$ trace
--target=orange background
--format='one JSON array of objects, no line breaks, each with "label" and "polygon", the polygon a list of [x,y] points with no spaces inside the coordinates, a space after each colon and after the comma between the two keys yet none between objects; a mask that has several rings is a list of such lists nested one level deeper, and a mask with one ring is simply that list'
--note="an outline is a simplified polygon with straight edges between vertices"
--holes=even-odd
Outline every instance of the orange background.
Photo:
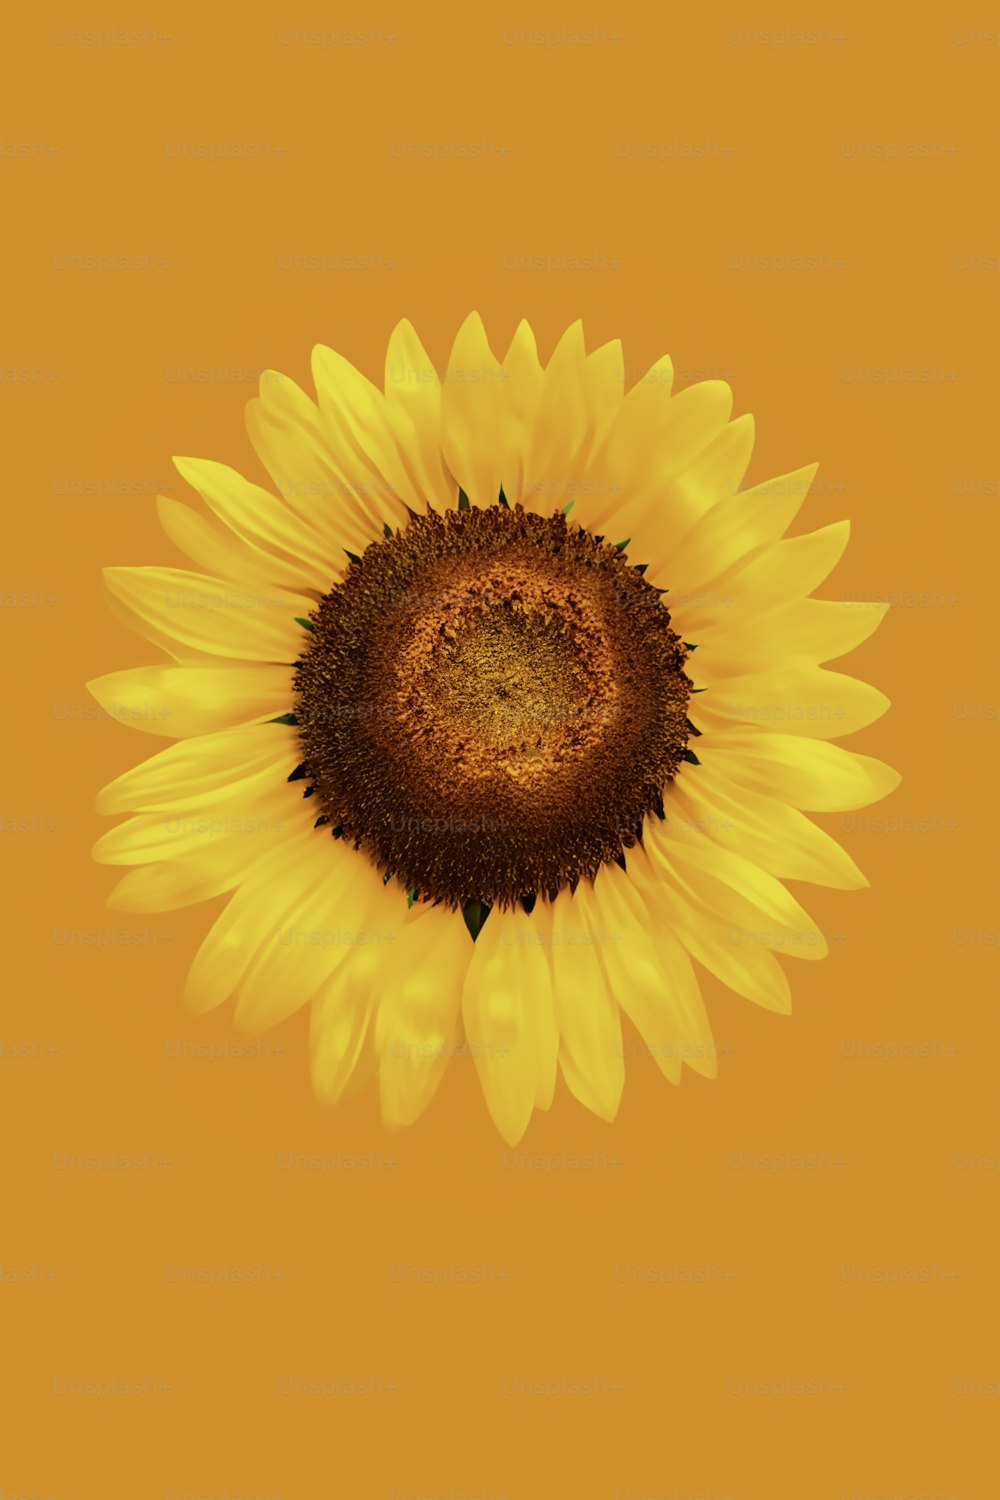
[{"label": "orange background", "polygon": [[[0,636],[11,669],[3,808],[7,885],[3,914],[0,1496],[327,1500],[636,1500],[849,1500],[872,1495],[984,1500],[997,1494],[998,1249],[996,779],[997,275],[964,258],[1000,254],[996,197],[998,47],[967,36],[997,19],[970,6],[958,19],[857,4],[814,13],[622,6],[493,14],[458,5],[250,10],[184,3],[144,16],[127,7],[30,7],[7,21],[0,169],[7,219],[0,399],[8,442]],[[170,454],[211,456],[259,477],[241,417],[261,366],[307,383],[310,346],[325,341],[378,379],[391,326],[409,315],[438,364],[468,310],[479,308],[500,352],[526,315],[545,358],[565,325],[582,315],[589,347],[621,335],[631,378],[668,351],[681,372],[723,374],[760,426],[748,484],[821,460],[802,528],[851,517],[852,545],[822,594],[890,598],[898,607],[848,665],[891,695],[892,713],[848,743],[901,768],[903,787],[866,817],[912,819],[894,832],[826,816],[872,882],[870,891],[803,893],[833,943],[826,963],[793,966],[794,1016],[766,1014],[705,980],[721,1061],[719,1080],[669,1087],[648,1057],[631,1057],[619,1121],[606,1127],[561,1090],[514,1155],[491,1126],[470,1061],[457,1058],[428,1115],[406,1135],[386,1137],[372,1095],[332,1115],[313,1106],[302,1013],[241,1058],[171,1055],[233,1038],[226,1013],[192,1021],[180,1006],[185,969],[220,902],[145,920],[105,909],[116,872],[91,863],[96,788],[162,744],[94,716],[84,680],[156,656],[104,607],[102,565],[182,561],[158,529],[152,495],[183,493]],[[162,257],[149,269],[70,271],[65,255]],[[64,1153],[140,1155],[138,1171],[63,1169]],[[369,270],[283,270],[288,255],[378,258]],[[490,151],[443,161],[402,154],[404,143],[488,143]],[[380,32],[366,45],[289,43],[289,29]],[[112,23],[166,39],[99,45],[65,38]],[[513,1380],[596,1383],[596,1394],[510,1395]],[[516,256],[605,257],[592,269],[509,269]],[[177,155],[180,143],[263,145],[254,159]],[[518,42],[518,29],[603,31],[591,44]],[[101,947],[64,938],[113,928],[146,931],[146,942]],[[740,256],[818,256],[814,269],[748,270]],[[785,27],[826,34],[773,46],[744,33]],[[177,1282],[177,1266],[215,1277],[254,1268],[252,1282]],[[808,1160],[779,1170],[749,1169],[746,1158],[788,1153]],[[114,1380],[128,1392],[71,1395],[68,1382]],[[481,1277],[468,1283],[400,1280],[404,1270]],[[139,494],[66,493],[90,481],[132,486]],[[853,143],[929,147],[874,156]],[[286,1394],[287,1381],[316,1381],[321,1395]]]}]

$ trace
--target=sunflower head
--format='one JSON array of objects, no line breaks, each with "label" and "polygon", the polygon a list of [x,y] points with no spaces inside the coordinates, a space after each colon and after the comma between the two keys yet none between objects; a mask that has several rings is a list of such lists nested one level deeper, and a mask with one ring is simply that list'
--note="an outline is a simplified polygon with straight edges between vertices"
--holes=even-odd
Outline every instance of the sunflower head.
[{"label": "sunflower head", "polygon": [[453,1054],[473,1055],[494,1120],[512,1143],[552,1099],[558,1073],[585,1106],[612,1119],[623,1084],[622,1012],[675,1083],[684,1063],[712,1077],[716,1061],[695,964],[760,1005],[787,1011],[789,986],[775,954],[820,957],[826,945],[783,879],[850,887],[865,883],[852,861],[805,813],[865,805],[897,783],[889,768],[828,741],[872,721],[888,705],[873,688],[821,666],[864,640],[884,609],[810,598],[844,549],[846,524],[786,538],[815,470],[741,490],[753,440],[750,418],[732,420],[729,388],[712,380],[673,395],[668,360],[626,394],[619,344],[586,353],[580,324],[567,331],[544,368],[525,322],[499,362],[475,314],[461,327],[446,369],[435,370],[408,322],[393,331],[381,390],[330,349],[315,350],[316,404],[289,381],[264,378],[247,427],[272,484],[264,489],[215,462],[175,460],[199,503],[158,500],[163,526],[200,571],[156,566],[107,570],[114,607],[169,657],[163,664],[105,676],[89,686],[110,713],[175,742],[104,789],[100,808],[132,815],[97,843],[98,859],[135,866],[111,896],[121,908],[145,912],[228,896],[192,965],[187,997],[201,1011],[236,996],[235,1024],[258,1031],[309,1005],[313,1084],[327,1103],[376,1074],[387,1124],[410,1123],[428,1104]]}]

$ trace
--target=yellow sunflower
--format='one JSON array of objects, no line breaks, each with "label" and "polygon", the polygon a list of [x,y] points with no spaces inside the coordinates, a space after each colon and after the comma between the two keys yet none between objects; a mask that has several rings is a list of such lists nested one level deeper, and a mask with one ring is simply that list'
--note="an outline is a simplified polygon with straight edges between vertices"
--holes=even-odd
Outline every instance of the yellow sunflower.
[{"label": "yellow sunflower", "polygon": [[256,1033],[309,1004],[311,1073],[319,1099],[332,1104],[376,1073],[386,1124],[410,1124],[430,1102],[451,1056],[472,1056],[495,1124],[511,1144],[552,1100],[558,1073],[586,1108],[613,1119],[623,1087],[622,1010],[673,1083],[686,1064],[711,1077],[717,1066],[696,965],[760,1006],[787,1013],[790,987],[776,955],[821,958],[825,938],[781,882],[788,879],[847,889],[867,884],[852,859],[804,813],[858,808],[887,794],[899,779],[884,763],[829,743],[874,721],[889,704],[877,689],[819,665],[849,652],[875,629],[886,606],[810,599],[845,550],[848,522],[785,539],[816,468],[740,491],[752,449],[752,418],[732,419],[729,386],[710,380],[674,394],[666,358],[626,394],[618,342],[586,354],[581,324],[569,328],[544,367],[525,321],[499,362],[475,314],[459,329],[446,370],[435,370],[409,321],[398,324],[388,345],[384,391],[325,346],[312,355],[317,404],[287,379],[269,373],[247,409],[248,434],[277,494],[210,460],[174,460],[202,504],[158,498],[163,528],[199,571],[153,566],[106,570],[112,606],[170,660],[97,678],[89,690],[115,718],[175,741],[100,793],[101,812],[130,815],[95,845],[100,862],[133,866],[109,899],[123,911],[168,910],[230,894],[191,965],[187,1000],[200,1013],[235,997],[235,1026]]}]

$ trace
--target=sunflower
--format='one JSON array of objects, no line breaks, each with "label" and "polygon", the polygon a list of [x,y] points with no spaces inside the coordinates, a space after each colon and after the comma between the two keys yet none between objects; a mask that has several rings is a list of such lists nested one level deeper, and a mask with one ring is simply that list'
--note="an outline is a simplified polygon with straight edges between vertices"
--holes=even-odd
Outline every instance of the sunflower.
[{"label": "sunflower", "polygon": [[216,461],[174,460],[200,504],[159,497],[161,524],[195,568],[115,567],[105,571],[111,605],[170,660],[97,678],[89,690],[114,718],[175,741],[102,791],[99,811],[131,815],[96,843],[97,860],[130,867],[109,901],[127,912],[169,910],[228,895],[189,970],[187,1002],[202,1013],[235,997],[234,1026],[257,1033],[309,1005],[311,1073],[318,1098],[331,1105],[376,1075],[386,1125],[411,1124],[429,1103],[452,1056],[473,1058],[494,1123],[513,1145],[562,1079],[584,1107],[613,1119],[624,1084],[623,1010],[667,1078],[678,1083],[684,1066],[714,1077],[717,1062],[697,967],[763,1008],[787,1013],[791,994],[778,956],[821,958],[825,937],[781,882],[794,879],[848,890],[867,884],[854,862],[805,812],[856,809],[887,794],[899,779],[887,765],[829,742],[872,723],[889,705],[882,692],[820,665],[848,653],[877,627],[885,605],[810,599],[845,550],[848,522],[785,538],[815,475],[815,465],[741,491],[754,437],[750,416],[731,420],[731,390],[713,379],[673,394],[671,362],[662,359],[626,394],[620,343],[586,352],[580,323],[568,328],[544,367],[525,321],[499,362],[475,314],[460,327],[447,368],[436,370],[407,320],[388,342],[384,391],[325,346],[313,351],[316,404],[289,380],[268,373],[247,409],[248,435],[274,486],[266,490]]}]

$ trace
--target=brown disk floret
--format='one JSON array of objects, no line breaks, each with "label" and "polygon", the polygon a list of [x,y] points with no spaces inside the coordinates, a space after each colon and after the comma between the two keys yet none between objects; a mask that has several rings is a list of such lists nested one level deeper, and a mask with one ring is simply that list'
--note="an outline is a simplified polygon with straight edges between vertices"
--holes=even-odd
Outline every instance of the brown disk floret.
[{"label": "brown disk floret", "polygon": [[574,885],[637,842],[645,815],[662,813],[662,792],[686,755],[690,682],[683,672],[687,652],[659,595],[618,549],[556,515],[547,517],[498,505],[416,517],[402,531],[368,547],[311,616],[313,634],[295,673],[297,717],[305,770],[328,824],[419,897],[463,907],[474,901],[505,906]]}]

